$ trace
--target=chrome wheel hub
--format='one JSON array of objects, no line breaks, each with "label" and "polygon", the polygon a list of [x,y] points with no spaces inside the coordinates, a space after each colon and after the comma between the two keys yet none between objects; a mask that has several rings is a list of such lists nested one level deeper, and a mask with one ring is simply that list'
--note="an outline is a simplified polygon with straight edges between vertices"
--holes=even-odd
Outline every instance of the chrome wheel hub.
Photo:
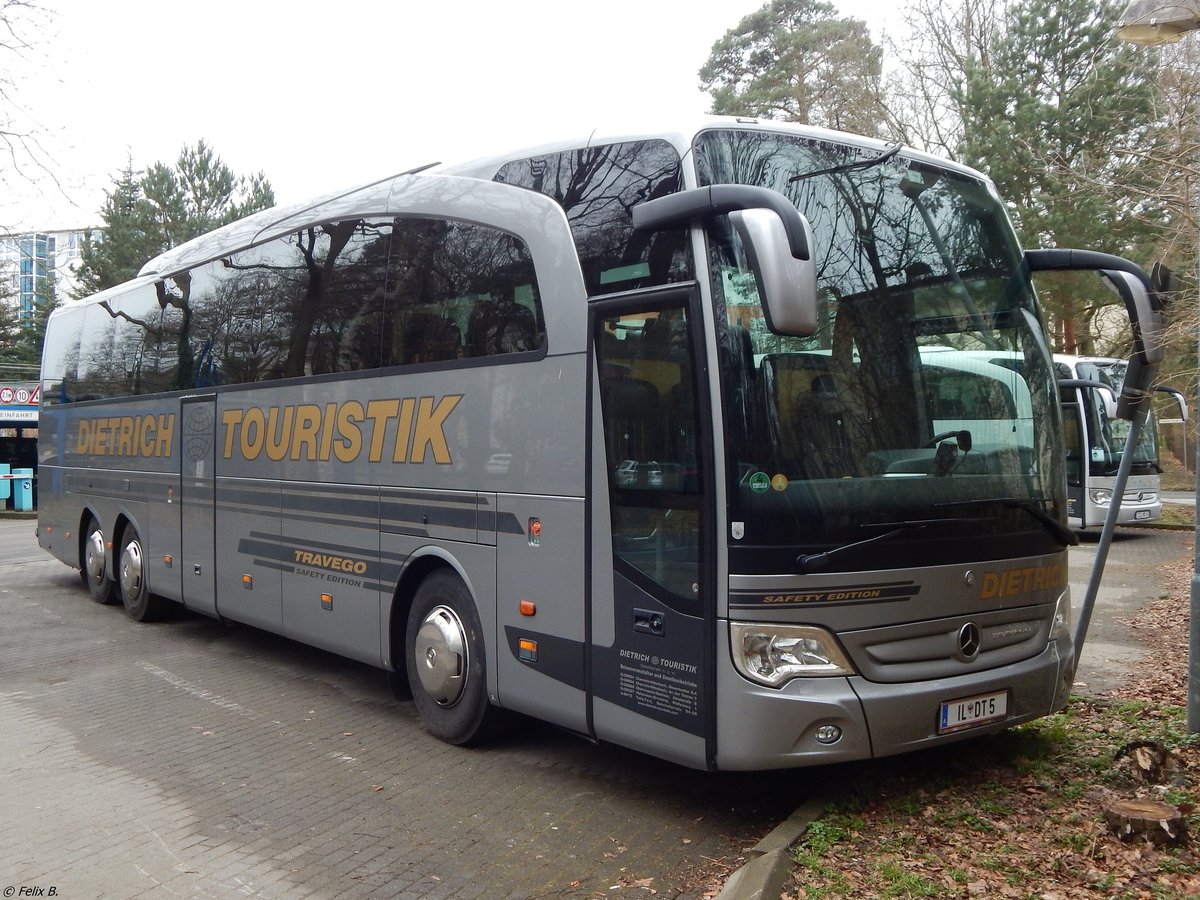
[{"label": "chrome wheel hub", "polygon": [[447,606],[437,606],[426,616],[417,634],[413,651],[418,675],[425,692],[441,706],[452,706],[460,699],[465,688],[469,662],[465,630],[457,614]]},{"label": "chrome wheel hub", "polygon": [[121,557],[119,574],[122,593],[124,597],[136,597],[141,587],[143,572],[142,552],[138,541],[131,541],[124,549]]},{"label": "chrome wheel hub", "polygon": [[99,584],[103,581],[105,574],[105,551],[103,535],[97,528],[86,537],[84,551],[84,563],[86,574],[90,582],[94,584]]}]

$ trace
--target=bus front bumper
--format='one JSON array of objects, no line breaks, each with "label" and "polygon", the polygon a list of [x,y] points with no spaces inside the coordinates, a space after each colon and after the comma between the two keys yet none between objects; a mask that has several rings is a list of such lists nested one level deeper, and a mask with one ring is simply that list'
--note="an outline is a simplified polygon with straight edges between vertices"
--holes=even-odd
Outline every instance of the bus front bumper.
[{"label": "bus front bumper", "polygon": [[[1050,642],[1038,656],[995,669],[916,683],[871,683],[861,677],[795,678],[777,690],[751,683],[738,674],[730,664],[719,668],[717,695],[723,699],[717,715],[716,766],[723,770],[783,769],[895,755],[998,731],[1061,710],[1068,698],[1075,668],[1070,639]],[[1004,694],[1006,711],[1002,718],[940,734],[942,704]]]}]

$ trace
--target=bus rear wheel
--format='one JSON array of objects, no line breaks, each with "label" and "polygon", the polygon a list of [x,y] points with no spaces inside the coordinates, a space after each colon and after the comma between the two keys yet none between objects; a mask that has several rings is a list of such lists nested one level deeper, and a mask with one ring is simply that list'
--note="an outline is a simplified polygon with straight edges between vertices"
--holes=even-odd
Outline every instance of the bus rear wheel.
[{"label": "bus rear wheel", "polygon": [[101,604],[111,604],[115,599],[115,585],[106,573],[106,543],[104,535],[95,518],[89,518],[84,530],[84,538],[81,546],[80,575],[92,601]]},{"label": "bus rear wheel", "polygon": [[469,591],[457,576],[449,572],[436,572],[425,578],[418,589],[407,620],[405,657],[413,699],[419,714],[430,732],[449,743],[464,746],[480,743],[494,735],[502,724],[503,712],[489,702],[486,681],[485,654],[479,617]]},{"label": "bus rear wheel", "polygon": [[160,614],[163,601],[149,592],[146,577],[143,547],[136,529],[130,524],[124,531],[118,563],[118,589],[127,614],[136,621],[146,622],[154,620]]}]

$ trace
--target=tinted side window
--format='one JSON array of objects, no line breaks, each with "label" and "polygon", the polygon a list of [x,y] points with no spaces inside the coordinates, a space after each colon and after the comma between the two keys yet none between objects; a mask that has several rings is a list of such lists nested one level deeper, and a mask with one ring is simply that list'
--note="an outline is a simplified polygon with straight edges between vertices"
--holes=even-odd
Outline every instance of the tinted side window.
[{"label": "tinted side window", "polygon": [[155,289],[148,286],[124,294],[98,306],[113,318],[113,362],[117,374],[110,384],[110,395],[135,395],[169,389],[164,373],[169,373],[175,349],[164,338],[162,326],[162,314]]},{"label": "tinted side window", "polygon": [[77,373],[83,324],[86,313],[84,307],[80,306],[58,314],[47,331],[44,347],[42,367],[42,403],[48,405],[77,401]]},{"label": "tinted side window", "polygon": [[51,368],[61,370],[47,380],[61,401],[104,398],[453,360],[537,350],[545,344],[545,326],[532,261],[525,244],[508,233],[471,223],[423,218],[376,221],[359,219],[315,225],[211,262],[107,301],[87,306],[55,325]]},{"label": "tinted side window", "polygon": [[551,196],[565,208],[590,294],[602,294],[690,279],[694,270],[684,229],[651,233],[633,232],[631,213],[632,206],[682,189],[681,162],[674,148],[664,141],[649,140],[590,147],[507,162],[497,173],[494,180],[523,187]]},{"label": "tinted side window", "polygon": [[82,331],[80,340],[77,372],[73,400],[89,400],[120,395],[123,376],[117,370],[113,350],[116,321],[102,305],[88,305],[84,310]]},{"label": "tinted side window", "polygon": [[531,257],[522,241],[509,234],[485,226],[459,221],[414,218],[395,221],[386,287],[387,309],[383,343],[383,365],[409,365],[538,350],[545,341],[544,320]]},{"label": "tinted side window", "polygon": [[153,287],[144,286],[109,298],[99,303],[77,307],[57,317],[46,341],[43,394],[47,404],[132,395],[165,389],[159,373],[163,355],[161,313]]},{"label": "tinted side window", "polygon": [[207,264],[165,285],[175,296],[167,305],[165,313],[178,327],[181,353],[178,376],[179,387],[237,383],[374,368],[380,366],[385,274],[391,223],[357,219],[312,226]]}]

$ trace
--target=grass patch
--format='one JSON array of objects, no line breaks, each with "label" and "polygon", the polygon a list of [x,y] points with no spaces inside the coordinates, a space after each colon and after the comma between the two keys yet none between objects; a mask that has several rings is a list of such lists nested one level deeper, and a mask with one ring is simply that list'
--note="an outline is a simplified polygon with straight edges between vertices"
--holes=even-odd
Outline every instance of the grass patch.
[{"label": "grass patch", "polygon": [[[1187,812],[1199,802],[1200,748],[1186,732],[1183,708],[1093,699],[1074,699],[1068,711],[997,734],[930,751],[862,765],[842,774],[855,784],[855,798],[828,811],[793,848],[796,869],[785,898],[946,897],[1200,897],[1200,857],[1189,847],[1162,849],[1145,844],[1123,844],[1110,834],[1101,814],[1105,800],[1136,795],[1167,799]],[[1169,783],[1159,788],[1135,782],[1131,768],[1113,762],[1116,750],[1133,740],[1154,740],[1173,752]],[[1200,819],[1189,815],[1191,831],[1200,830]]]},{"label": "grass patch", "polygon": [[1173,503],[1163,503],[1162,514],[1155,524],[1165,526],[1187,527],[1194,528],[1196,522],[1195,507]]}]

